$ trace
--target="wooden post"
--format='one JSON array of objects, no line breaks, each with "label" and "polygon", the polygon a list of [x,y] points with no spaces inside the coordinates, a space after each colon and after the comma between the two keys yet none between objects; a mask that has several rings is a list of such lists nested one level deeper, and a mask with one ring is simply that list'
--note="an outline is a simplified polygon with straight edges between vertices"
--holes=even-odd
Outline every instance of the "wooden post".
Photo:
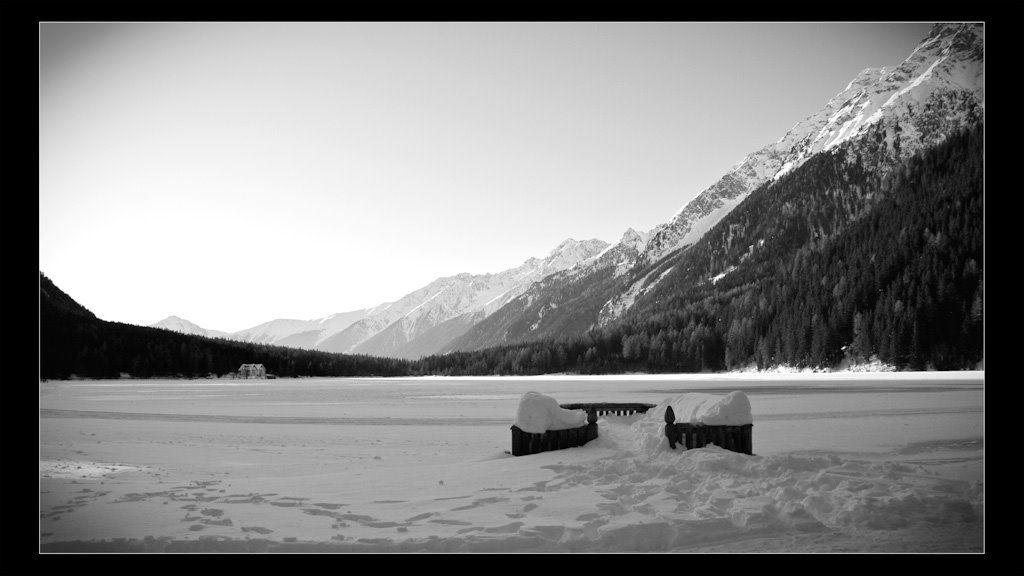
[{"label": "wooden post", "polygon": [[680,440],[679,430],[675,423],[675,416],[673,408],[667,405],[664,417],[666,423],[665,428],[665,434],[670,444],[670,448],[674,450],[677,444]]},{"label": "wooden post", "polygon": [[519,456],[523,454],[523,444],[522,431],[517,426],[513,425],[511,428],[512,436],[512,455]]}]

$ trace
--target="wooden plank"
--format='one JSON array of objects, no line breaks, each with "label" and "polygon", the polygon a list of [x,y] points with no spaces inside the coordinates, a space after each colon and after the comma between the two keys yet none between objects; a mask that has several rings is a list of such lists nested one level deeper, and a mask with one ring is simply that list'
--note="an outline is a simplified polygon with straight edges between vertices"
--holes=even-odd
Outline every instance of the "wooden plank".
[{"label": "wooden plank", "polygon": [[586,410],[595,409],[600,414],[607,414],[619,411],[626,413],[627,411],[638,412],[645,412],[654,406],[653,404],[641,403],[567,403],[559,405],[563,408],[573,410],[581,409]]}]

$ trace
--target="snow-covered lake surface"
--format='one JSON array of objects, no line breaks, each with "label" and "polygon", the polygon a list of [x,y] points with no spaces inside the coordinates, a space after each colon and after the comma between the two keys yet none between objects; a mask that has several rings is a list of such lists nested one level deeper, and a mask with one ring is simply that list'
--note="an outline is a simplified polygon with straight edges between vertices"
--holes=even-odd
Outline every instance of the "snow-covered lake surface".
[{"label": "snow-covered lake surface", "polygon": [[[205,380],[142,380],[41,382],[39,393],[40,548],[43,552],[99,551],[622,552],[982,552],[984,548],[983,372],[888,373],[875,373],[496,378]],[[582,447],[519,457],[510,456],[512,426],[521,395],[530,390],[549,395],[561,402],[660,402],[685,392],[726,394],[737,389],[748,395],[753,417],[753,457],[710,447],[671,451],[663,436],[664,422],[644,415],[600,417],[599,438]]]}]

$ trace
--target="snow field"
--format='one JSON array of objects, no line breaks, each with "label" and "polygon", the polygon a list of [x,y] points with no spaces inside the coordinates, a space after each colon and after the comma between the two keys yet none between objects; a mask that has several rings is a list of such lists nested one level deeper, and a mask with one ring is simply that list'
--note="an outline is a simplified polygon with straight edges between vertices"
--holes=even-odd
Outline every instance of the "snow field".
[{"label": "snow field", "polygon": [[[182,550],[194,545],[208,551],[301,549],[374,552],[763,551],[981,551],[984,522],[980,381],[863,384],[860,394],[847,382],[833,390],[827,378],[807,376],[784,382],[746,384],[754,421],[754,457],[710,447],[687,451],[667,449],[662,413],[599,419],[600,437],[583,447],[519,457],[508,456],[512,418],[523,392],[539,388],[559,401],[662,401],[677,387],[706,389],[709,381],[634,379],[628,386],[606,381],[523,380],[481,381],[301,381],[230,388],[232,397],[211,396],[206,386],[191,387],[195,400],[151,400],[190,390],[173,382],[92,386],[58,383],[41,388],[40,451],[40,543],[43,552],[75,549],[102,551],[127,542],[150,551]],[[320,423],[277,423],[303,412],[323,418]],[[69,417],[69,407],[102,410],[104,417]],[[227,416],[258,414],[267,420],[247,424]],[[125,415],[162,414],[165,419],[128,419]],[[851,424],[836,435],[829,433],[837,422]]]}]

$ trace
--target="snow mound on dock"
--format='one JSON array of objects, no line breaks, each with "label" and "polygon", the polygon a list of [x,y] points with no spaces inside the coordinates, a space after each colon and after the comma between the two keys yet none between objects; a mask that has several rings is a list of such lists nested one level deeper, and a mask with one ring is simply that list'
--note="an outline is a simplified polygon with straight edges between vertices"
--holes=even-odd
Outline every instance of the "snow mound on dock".
[{"label": "snow mound on dock", "polygon": [[521,399],[514,424],[526,433],[543,433],[550,430],[560,430],[580,427],[587,423],[586,413],[580,410],[568,410],[560,407],[557,401],[552,397],[532,391],[524,394]]},{"label": "snow mound on dock", "polygon": [[753,423],[751,407],[748,397],[742,391],[733,391],[726,395],[719,395],[703,393],[687,393],[666,399],[647,411],[646,415],[648,419],[654,419],[660,423],[665,423],[664,416],[668,406],[672,406],[676,423],[683,423],[713,425],[744,425]]},{"label": "snow mound on dock", "polygon": [[724,396],[701,393],[687,393],[666,400],[659,404],[661,417],[664,418],[665,408],[661,405],[671,405],[675,414],[677,423],[683,423],[713,425],[744,425],[753,423],[751,406],[746,394],[740,391],[734,391]]},{"label": "snow mound on dock", "polygon": [[666,409],[671,406],[675,415],[675,423],[683,423],[713,425],[741,425],[753,423],[751,406],[746,394],[740,391],[734,391],[726,395],[717,395],[702,393],[687,393],[667,398],[646,412],[643,417],[634,422],[631,427],[636,444],[642,452],[652,453],[671,449],[665,434],[665,417]]}]

